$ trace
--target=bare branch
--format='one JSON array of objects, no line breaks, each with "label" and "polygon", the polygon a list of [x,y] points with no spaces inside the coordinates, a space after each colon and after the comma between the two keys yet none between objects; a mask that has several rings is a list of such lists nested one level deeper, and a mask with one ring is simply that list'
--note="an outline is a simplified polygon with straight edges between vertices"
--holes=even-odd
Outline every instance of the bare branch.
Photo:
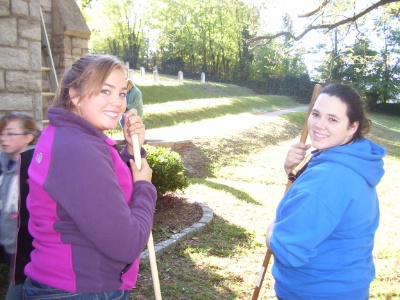
[{"label": "bare branch", "polygon": [[[275,33],[277,34],[260,36],[249,39],[246,42],[249,44],[253,43],[257,41],[264,40],[267,42],[282,36],[297,41],[304,37],[308,32],[315,30],[326,29],[329,31],[340,26],[345,24],[354,22],[365,15],[377,8],[391,3],[400,2],[400,0],[381,0],[357,14],[352,17],[347,18],[332,24],[322,24],[318,25],[310,26],[303,31],[303,32],[296,36],[290,32],[286,31]],[[328,0],[323,3],[330,1]]]},{"label": "bare branch", "polygon": [[324,7],[328,4],[329,4],[331,0],[325,0],[318,8],[310,12],[303,15],[300,15],[297,17],[302,18],[306,18],[311,16],[317,13]]}]

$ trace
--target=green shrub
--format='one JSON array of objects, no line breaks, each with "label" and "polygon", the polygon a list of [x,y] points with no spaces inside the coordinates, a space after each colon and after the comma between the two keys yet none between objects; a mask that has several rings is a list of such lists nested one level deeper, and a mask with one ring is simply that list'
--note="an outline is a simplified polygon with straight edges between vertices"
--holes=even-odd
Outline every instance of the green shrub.
[{"label": "green shrub", "polygon": [[157,189],[158,198],[168,192],[174,192],[178,190],[182,191],[189,186],[188,180],[186,176],[183,162],[179,153],[166,148],[160,147],[159,148],[147,145],[143,145],[147,153],[146,157],[149,164],[153,171],[152,178],[152,182]]}]

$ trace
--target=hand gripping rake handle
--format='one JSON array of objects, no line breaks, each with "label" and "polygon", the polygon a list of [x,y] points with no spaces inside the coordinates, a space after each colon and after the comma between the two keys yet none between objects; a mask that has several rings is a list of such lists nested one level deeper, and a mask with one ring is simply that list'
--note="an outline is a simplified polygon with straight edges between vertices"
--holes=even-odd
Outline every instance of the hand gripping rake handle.
[{"label": "hand gripping rake handle", "polygon": [[[147,245],[149,256],[149,258],[154,289],[155,297],[156,300],[162,300],[160,287],[160,283],[158,275],[158,270],[156,260],[153,237],[152,235],[152,231],[150,231],[149,239]],[[132,141],[134,153],[134,158],[136,166],[140,171],[141,167],[141,158],[139,142],[138,136],[139,135],[136,134],[132,135]]]},{"label": "hand gripping rake handle", "polygon": [[[251,299],[253,300],[257,300],[258,299],[262,284],[268,267],[268,265],[272,255],[272,253],[269,248],[265,255],[263,262],[258,279],[257,283],[254,289],[253,294]],[[305,120],[303,127],[302,133],[300,138],[300,142],[305,143],[308,135],[307,120],[311,112],[315,102],[322,88],[322,86],[316,83],[309,106],[306,119]],[[289,180],[288,180],[285,191],[285,194],[293,182]],[[292,167],[292,172],[297,166],[297,165]]]}]

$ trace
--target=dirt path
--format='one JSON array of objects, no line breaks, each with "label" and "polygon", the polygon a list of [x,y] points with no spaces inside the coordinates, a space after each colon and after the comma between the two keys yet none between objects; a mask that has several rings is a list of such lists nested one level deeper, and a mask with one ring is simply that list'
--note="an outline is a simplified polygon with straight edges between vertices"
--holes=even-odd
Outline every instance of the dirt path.
[{"label": "dirt path", "polygon": [[298,111],[307,110],[308,106],[306,105],[260,114],[254,115],[256,114],[247,113],[236,115],[229,115],[217,118],[204,120],[187,124],[180,124],[176,126],[146,130],[146,140],[151,141],[182,141],[191,140],[198,138],[229,135],[241,130],[264,123],[274,121],[280,115]]}]

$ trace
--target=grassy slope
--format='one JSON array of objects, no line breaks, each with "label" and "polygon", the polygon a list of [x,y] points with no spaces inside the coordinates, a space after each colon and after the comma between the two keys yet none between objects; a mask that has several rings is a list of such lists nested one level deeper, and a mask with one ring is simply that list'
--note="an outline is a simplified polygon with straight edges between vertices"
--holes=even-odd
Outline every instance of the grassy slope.
[{"label": "grassy slope", "polygon": [[144,106],[144,120],[147,129],[172,126],[181,123],[185,123],[192,122],[229,115],[236,115],[246,112],[254,112],[252,113],[271,111],[285,107],[290,107],[298,105],[287,97],[281,96],[269,96],[256,94],[249,89],[227,84],[213,83],[202,84],[192,81],[188,81],[181,85],[138,85],[143,94]]}]

